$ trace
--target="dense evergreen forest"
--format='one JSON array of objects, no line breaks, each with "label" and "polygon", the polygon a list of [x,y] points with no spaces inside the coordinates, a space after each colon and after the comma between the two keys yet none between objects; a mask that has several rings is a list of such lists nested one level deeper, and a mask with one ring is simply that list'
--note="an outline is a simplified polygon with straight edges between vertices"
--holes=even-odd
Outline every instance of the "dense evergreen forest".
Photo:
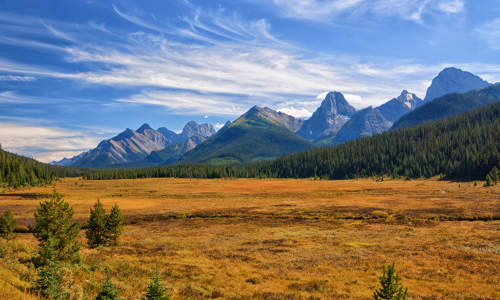
[{"label": "dense evergreen forest", "polygon": [[161,177],[219,178],[232,177],[257,177],[300,178],[317,177],[331,179],[339,179],[374,176],[386,176],[412,178],[427,177],[441,175],[449,179],[466,180],[484,179],[487,173],[494,167],[500,165],[500,103],[495,103],[483,108],[418,126],[388,132],[371,137],[362,138],[336,146],[319,148],[285,156],[276,160],[240,166],[218,166],[197,164],[133,169],[107,170],[90,173],[84,177],[88,179],[111,179]]},{"label": "dense evergreen forest", "polygon": [[14,154],[8,152],[0,149],[0,187],[5,186],[16,188],[22,186],[34,186],[45,185],[50,183],[59,177],[71,177],[82,176],[91,172],[91,170],[82,168],[54,166],[41,163],[35,160]]}]

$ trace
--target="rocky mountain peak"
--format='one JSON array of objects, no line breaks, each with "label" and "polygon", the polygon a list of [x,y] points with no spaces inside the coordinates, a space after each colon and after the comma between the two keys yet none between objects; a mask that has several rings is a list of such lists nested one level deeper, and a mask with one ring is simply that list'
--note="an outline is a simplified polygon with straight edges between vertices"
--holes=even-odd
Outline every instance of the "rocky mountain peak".
[{"label": "rocky mountain peak", "polygon": [[136,131],[142,134],[147,130],[154,130],[148,125],[150,124],[145,123],[139,127]]},{"label": "rocky mountain peak", "polygon": [[433,79],[431,84],[426,93],[424,101],[431,101],[446,94],[455,93],[464,93],[470,91],[484,88],[490,85],[488,82],[473,74],[454,67],[449,67],[444,69]]},{"label": "rocky mountain peak", "polygon": [[355,108],[350,105],[341,92],[331,92],[328,93],[318,109],[314,112],[310,119],[306,120],[298,132],[300,136],[309,140],[313,140],[321,136],[333,134],[339,130],[355,112]]},{"label": "rocky mountain peak", "polygon": [[193,121],[189,121],[184,127],[182,133],[182,135],[189,137],[195,136],[208,137],[212,135],[216,132],[213,126],[212,125],[207,123],[203,124],[198,124],[197,122]]}]

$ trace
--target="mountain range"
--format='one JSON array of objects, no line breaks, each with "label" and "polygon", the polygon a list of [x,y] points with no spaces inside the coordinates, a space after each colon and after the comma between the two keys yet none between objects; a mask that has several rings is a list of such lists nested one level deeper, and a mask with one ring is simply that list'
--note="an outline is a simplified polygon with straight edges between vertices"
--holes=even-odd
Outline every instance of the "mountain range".
[{"label": "mountain range", "polygon": [[178,163],[240,164],[271,159],[290,153],[297,152],[319,146],[338,144],[361,137],[382,133],[392,128],[396,129],[442,118],[500,100],[499,85],[493,85],[470,73],[454,68],[446,68],[437,75],[428,89],[424,100],[405,90],[398,96],[375,108],[370,107],[357,111],[340,92],[329,92],[309,119],[302,120],[266,107],[255,106],[232,122],[228,122],[217,133],[210,124],[198,124],[193,121],[187,123],[182,132],[178,134],[163,127],[156,130],[145,124],[135,131],[128,129],[113,138],[102,141],[96,148],[69,159],[64,159],[53,164],[72,166],[99,167],[133,167]]}]

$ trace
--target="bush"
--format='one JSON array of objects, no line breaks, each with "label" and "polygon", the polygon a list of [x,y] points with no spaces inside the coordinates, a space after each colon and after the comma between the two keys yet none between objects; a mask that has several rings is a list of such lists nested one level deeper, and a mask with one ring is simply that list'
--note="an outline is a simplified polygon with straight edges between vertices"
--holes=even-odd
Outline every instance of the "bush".
[{"label": "bush", "polygon": [[375,300],[380,300],[384,299],[393,300],[405,300],[407,296],[407,288],[403,288],[399,282],[399,278],[395,271],[394,262],[393,264],[383,268],[383,274],[379,279],[381,286],[378,290],[375,291],[373,296]]},{"label": "bush", "polygon": [[4,214],[0,219],[0,234],[3,238],[8,240],[13,239],[17,236],[14,232],[17,226],[17,223],[12,214],[10,210],[7,210]]},{"label": "bush", "polygon": [[41,294],[44,298],[57,299],[66,299],[67,295],[62,287],[62,275],[63,269],[61,263],[57,262],[50,261],[42,267],[38,269],[37,275],[37,279],[35,283],[35,287],[40,290]]}]

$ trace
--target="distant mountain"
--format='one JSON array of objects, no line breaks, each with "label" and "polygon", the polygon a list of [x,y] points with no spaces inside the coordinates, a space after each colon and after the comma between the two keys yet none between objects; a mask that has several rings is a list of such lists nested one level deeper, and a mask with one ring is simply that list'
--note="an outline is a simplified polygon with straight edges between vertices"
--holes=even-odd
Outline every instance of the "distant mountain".
[{"label": "distant mountain", "polygon": [[182,132],[178,137],[180,141],[174,144],[172,144],[159,151],[154,151],[144,160],[149,163],[164,164],[170,164],[178,161],[187,152],[193,149],[215,133],[215,130],[211,124],[202,124],[200,125],[193,121],[192,122],[187,123]]},{"label": "distant mountain", "polygon": [[473,109],[479,108],[488,104],[500,101],[500,82],[480,90],[471,91],[463,94],[448,94],[425,104],[400,118],[391,128],[394,129],[418,125],[423,123],[440,119],[450,116],[466,112]]},{"label": "distant mountain", "polygon": [[297,129],[300,122],[292,117],[283,113],[276,112],[271,109],[254,106],[247,112],[233,122],[229,122],[214,135],[184,155],[180,162],[189,163],[233,164],[237,164],[250,162],[274,158],[286,154],[305,150],[313,147],[314,145],[298,136],[292,131]]},{"label": "distant mountain", "polygon": [[386,119],[382,113],[377,109],[371,107],[361,110],[354,114],[348,122],[344,124],[340,131],[336,134],[333,140],[334,143],[342,143],[348,141],[353,140],[360,137],[370,136],[376,134],[381,133],[389,129],[392,125],[392,123]]},{"label": "distant mountain", "polygon": [[416,95],[405,90],[403,90],[400,96],[392,99],[377,108],[388,121],[393,122],[397,121],[400,117],[409,112],[413,110],[417,107],[423,103],[423,100],[417,97]]},{"label": "distant mountain", "polygon": [[118,135],[110,139],[102,141],[96,148],[69,159],[66,158],[53,164],[59,165],[88,167],[104,167],[117,166],[140,162],[146,159],[153,151],[157,151],[165,149],[169,146],[181,143],[185,143],[188,150],[192,149],[196,144],[204,140],[215,132],[214,128],[208,124],[201,124],[201,125],[191,120],[184,128],[181,134],[177,134],[164,127],[154,130],[148,124],[144,124],[136,130],[127,129]]},{"label": "distant mountain", "polygon": [[308,120],[305,121],[298,132],[300,136],[308,140],[314,140],[321,136],[334,135],[349,119],[355,112],[355,108],[349,104],[341,93],[337,92],[329,92],[319,107]]},{"label": "distant mountain", "polygon": [[424,101],[428,102],[447,94],[454,93],[464,93],[470,91],[485,88],[491,84],[470,72],[463,71],[457,68],[451,67],[442,70],[432,81],[432,83],[427,90]]}]

